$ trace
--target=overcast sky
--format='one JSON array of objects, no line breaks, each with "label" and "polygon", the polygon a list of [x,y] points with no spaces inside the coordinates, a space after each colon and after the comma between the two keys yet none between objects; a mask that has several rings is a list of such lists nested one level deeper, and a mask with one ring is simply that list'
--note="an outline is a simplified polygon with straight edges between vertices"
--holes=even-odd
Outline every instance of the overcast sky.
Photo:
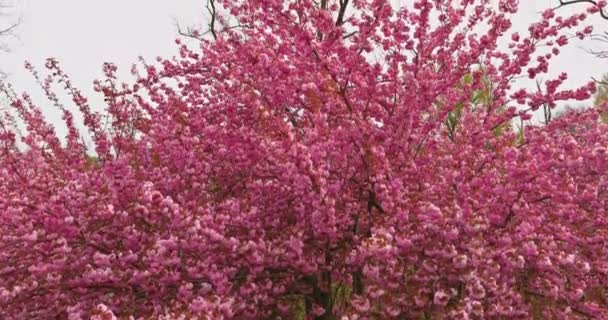
[{"label": "overcast sky", "polygon": [[[174,41],[176,34],[175,19],[186,24],[200,22],[204,12],[204,0],[17,0],[17,10],[23,18],[18,30],[19,40],[11,43],[12,51],[8,53],[0,53],[0,69],[8,73],[10,80],[18,90],[31,90],[36,86],[31,77],[23,68],[23,61],[28,60],[40,68],[48,56],[57,58],[76,84],[86,93],[93,96],[92,81],[101,75],[101,66],[104,61],[115,62],[127,75],[131,65],[141,55],[150,60],[157,56],[169,56],[177,53]],[[565,71],[569,73],[570,77],[568,84],[573,85],[585,82],[592,76],[598,77],[607,70],[605,61],[601,61],[586,53],[577,46],[572,46],[564,51],[553,66],[553,73]],[[533,21],[537,20],[539,12],[556,4],[559,0],[520,0],[521,6],[520,12],[513,22],[516,27],[525,28]],[[587,22],[595,25],[596,31],[608,30],[608,21],[594,17]],[[587,47],[597,44],[586,42],[577,44]],[[574,6],[559,10],[574,10]],[[53,118],[59,116],[56,112],[50,116]],[[400,0],[403,4],[409,0]]]},{"label": "overcast sky", "polygon": [[175,19],[186,24],[196,21],[202,16],[204,0],[14,0],[23,20],[17,31],[19,39],[11,42],[11,52],[0,55],[0,69],[10,74],[11,81],[18,87],[25,89],[30,87],[29,75],[23,70],[23,61],[28,60],[41,67],[47,57],[56,57],[78,84],[90,87],[92,80],[101,74],[101,66],[104,61],[114,62],[128,71],[139,55],[151,58],[158,56],[169,56],[175,53],[176,28],[174,23]]}]

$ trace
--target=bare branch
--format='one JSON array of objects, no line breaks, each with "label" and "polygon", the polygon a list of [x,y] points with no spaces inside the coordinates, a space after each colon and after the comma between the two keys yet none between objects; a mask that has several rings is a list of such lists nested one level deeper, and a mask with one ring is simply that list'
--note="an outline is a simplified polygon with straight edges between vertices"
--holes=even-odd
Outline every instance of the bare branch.
[{"label": "bare branch", "polygon": [[344,18],[345,12],[349,2],[349,0],[339,0],[339,2],[340,6],[338,16],[335,25],[337,26],[341,26],[344,22]]},{"label": "bare branch", "polygon": [[[327,10],[327,0],[321,0],[320,5],[321,10]],[[324,37],[323,33],[319,30],[317,32],[317,37],[319,41],[322,41]]]},{"label": "bare branch", "polygon": [[604,80],[599,80],[594,77],[591,77],[591,79],[595,82],[600,85],[608,86],[608,81]]},{"label": "bare branch", "polygon": [[[13,16],[13,14],[12,10],[7,10],[13,8],[13,4],[10,2],[6,2],[2,0],[0,0],[0,17],[4,18]],[[20,24],[21,20],[19,17],[16,22],[14,22],[7,27],[1,26],[0,27],[0,36],[10,35],[15,28]]]},{"label": "bare branch", "polygon": [[597,57],[603,59],[608,59],[608,51],[604,50],[597,50],[587,49],[583,48],[584,51]]},{"label": "bare branch", "polygon": [[[608,50],[599,50],[589,49],[584,47],[580,47],[581,49],[587,53],[591,54],[601,59],[608,59]],[[601,34],[592,34],[589,38],[593,41],[597,41],[599,42],[608,44],[608,32],[605,32]]]},{"label": "bare branch", "polygon": [[344,40],[349,38],[357,34],[358,32],[359,31],[354,31],[352,32],[351,32],[343,36],[343,38]]},{"label": "bare branch", "polygon": [[215,0],[208,0],[207,3],[206,7],[208,11],[211,16],[211,19],[209,25],[209,30],[213,36],[214,40],[217,40],[217,34],[215,29],[216,15]]},{"label": "bare branch", "polygon": [[0,31],[0,35],[6,35],[12,32],[19,24],[19,22],[17,22],[12,25],[4,29],[1,29]]},{"label": "bare branch", "polygon": [[182,27],[176,19],[174,22],[177,29],[179,35],[186,37],[192,38],[200,41],[202,40],[202,36],[199,31],[195,28],[194,27],[190,27],[182,28]]},{"label": "bare branch", "polygon": [[[7,27],[4,22],[0,27],[0,52],[6,52],[10,51],[6,39],[9,38],[18,38],[14,33],[15,30],[21,22],[21,18],[17,18],[16,21],[12,22]],[[6,10],[13,7],[13,3],[0,0],[0,17],[3,21],[6,19],[12,19],[13,14],[12,10]],[[1,70],[0,71],[0,80],[5,78],[8,75]]]},{"label": "bare branch", "polygon": [[608,32],[604,32],[603,34],[593,34],[589,37],[593,40],[602,42],[607,43],[608,43]]},{"label": "bare branch", "polygon": [[[208,24],[208,29],[202,33],[203,28],[190,26],[183,28],[176,19],[173,19],[179,35],[186,37],[192,38],[199,41],[203,41],[205,35],[211,34],[216,41],[219,35],[227,31],[235,29],[249,29],[253,26],[238,22],[234,25],[229,25],[218,18],[218,12],[216,8],[216,0],[207,0],[206,8],[210,17],[210,21]],[[221,26],[218,30],[217,22]]]},{"label": "bare branch", "polygon": [[[175,21],[175,25],[177,29],[179,35],[197,40],[202,41],[204,36],[211,33],[211,29],[201,33],[197,27],[188,27],[184,28],[180,25],[178,21]],[[227,26],[219,30],[215,30],[217,36],[218,35],[226,31],[234,29],[248,29],[252,26],[239,24],[231,26]]]}]

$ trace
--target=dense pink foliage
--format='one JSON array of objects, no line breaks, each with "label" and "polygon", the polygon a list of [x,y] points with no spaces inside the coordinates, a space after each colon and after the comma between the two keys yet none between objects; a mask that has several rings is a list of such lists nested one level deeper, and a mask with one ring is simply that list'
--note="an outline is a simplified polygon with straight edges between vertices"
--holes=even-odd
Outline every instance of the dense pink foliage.
[{"label": "dense pink foliage", "polygon": [[[510,128],[511,119],[528,118],[532,110],[556,106],[561,100],[586,100],[595,89],[593,83],[573,90],[561,89],[565,74],[533,90],[521,89],[516,80],[520,75],[535,79],[546,75],[550,61],[573,34],[586,37],[585,14],[561,17],[549,9],[524,35],[511,32],[510,16],[517,10],[517,1],[463,0],[459,1],[419,0],[399,10],[383,0],[331,2],[324,10],[309,0],[222,1],[225,11],[219,22],[239,21],[245,28],[224,28],[216,40],[202,40],[200,51],[181,46],[181,57],[141,65],[135,85],[119,85],[113,64],[103,67],[107,78],[95,85],[104,94],[110,120],[95,112],[54,60],[47,61],[48,79],[28,65],[65,121],[68,137],[58,138],[28,94],[17,95],[5,86],[13,101],[11,110],[0,119],[0,318],[5,319],[188,317],[207,319],[293,319],[305,313],[307,319],[608,319],[608,126],[600,121],[597,109],[569,113],[544,126],[527,126],[522,133]],[[70,109],[53,92],[53,80],[67,89],[84,120],[95,149],[87,150]],[[349,5],[342,22],[338,19],[340,3]]]}]

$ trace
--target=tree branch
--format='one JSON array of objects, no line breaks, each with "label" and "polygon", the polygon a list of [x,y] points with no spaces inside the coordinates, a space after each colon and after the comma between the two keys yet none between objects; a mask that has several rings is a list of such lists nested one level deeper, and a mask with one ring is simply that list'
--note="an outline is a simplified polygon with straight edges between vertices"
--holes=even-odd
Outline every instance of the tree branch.
[{"label": "tree branch", "polygon": [[12,31],[17,27],[19,23],[18,22],[4,29],[0,30],[0,35],[4,35],[8,34]]},{"label": "tree branch", "polygon": [[214,40],[217,40],[217,34],[215,30],[216,15],[215,0],[208,0],[207,3],[206,7],[209,12],[211,16],[211,20],[209,24],[209,30],[213,36]]},{"label": "tree branch", "polygon": [[569,5],[581,3],[586,3],[591,4],[595,6],[599,9],[599,13],[602,18],[608,20],[608,14],[604,11],[602,7],[599,6],[598,2],[597,2],[593,0],[571,0],[569,1],[559,0],[560,5],[556,8],[560,8]]},{"label": "tree branch", "polygon": [[340,6],[338,16],[335,25],[337,26],[341,26],[344,22],[344,18],[345,12],[349,2],[349,0],[339,0]]}]

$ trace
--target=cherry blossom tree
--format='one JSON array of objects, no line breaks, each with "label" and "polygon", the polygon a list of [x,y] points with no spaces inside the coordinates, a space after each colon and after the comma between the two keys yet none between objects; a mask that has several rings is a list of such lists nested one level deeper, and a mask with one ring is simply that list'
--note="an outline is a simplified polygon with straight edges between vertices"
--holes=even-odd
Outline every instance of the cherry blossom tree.
[{"label": "cherry blossom tree", "polygon": [[[55,126],[45,121],[40,104],[4,83],[1,88],[13,103],[0,122],[0,317],[7,319],[89,318],[312,319],[602,319],[608,318],[608,126],[601,122],[598,108],[572,112],[542,125],[511,129],[541,108],[553,108],[562,101],[589,99],[596,89],[594,81],[577,88],[562,88],[566,73],[530,89],[519,79],[547,77],[551,60],[568,44],[570,32],[584,39],[593,31],[584,24],[586,13],[560,16],[550,8],[522,34],[511,30],[510,16],[518,10],[516,0],[415,1],[399,8],[384,0],[294,1],[273,0],[213,1],[214,32],[198,35],[201,47],[193,48],[178,42],[180,56],[136,65],[132,84],[120,82],[113,64],[104,64],[105,77],[94,84],[105,98],[105,113],[96,113],[56,60],[48,59],[45,74],[26,64],[57,111],[62,113],[67,136],[58,138]],[[60,100],[54,89],[59,85],[73,98],[69,103]],[[88,132],[79,132],[73,113],[80,113]]]},{"label": "cherry blossom tree", "polygon": [[[2,0],[4,1],[0,1],[0,16],[1,20],[0,29],[0,37],[5,37],[11,35],[16,28],[20,22],[13,20],[15,19],[10,19],[12,15],[13,4],[9,2]],[[5,50],[3,45],[0,49]]]}]

